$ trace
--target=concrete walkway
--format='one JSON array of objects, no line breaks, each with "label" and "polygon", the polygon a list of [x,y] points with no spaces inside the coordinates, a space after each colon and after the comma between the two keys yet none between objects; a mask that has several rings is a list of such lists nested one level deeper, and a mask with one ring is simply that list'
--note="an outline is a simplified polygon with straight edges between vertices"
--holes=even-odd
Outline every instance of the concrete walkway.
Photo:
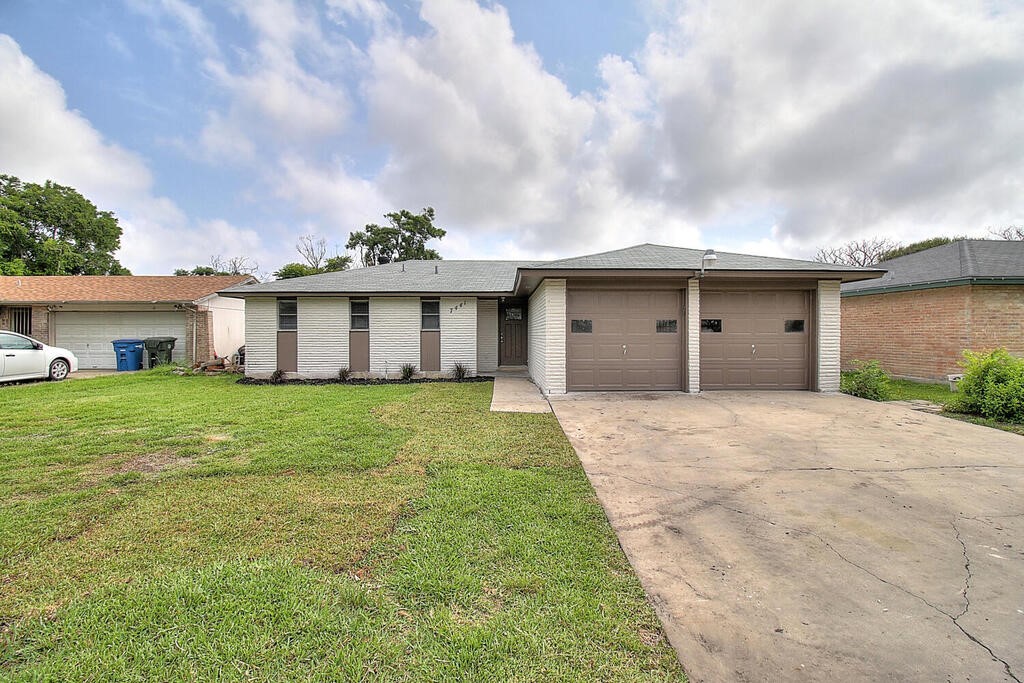
[{"label": "concrete walkway", "polygon": [[525,377],[497,375],[494,380],[492,399],[490,410],[496,412],[545,413],[551,412],[551,407],[536,385],[529,379]]},{"label": "concrete walkway", "polygon": [[1024,681],[1024,437],[890,404],[804,392],[715,392],[697,396],[678,394],[591,394],[551,398],[553,410],[575,448],[624,549],[657,610],[692,681]]}]

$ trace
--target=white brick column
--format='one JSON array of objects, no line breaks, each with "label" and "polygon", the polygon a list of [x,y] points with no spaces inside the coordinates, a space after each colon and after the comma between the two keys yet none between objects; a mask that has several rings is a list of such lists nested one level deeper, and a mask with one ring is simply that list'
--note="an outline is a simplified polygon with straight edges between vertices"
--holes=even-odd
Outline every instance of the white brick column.
[{"label": "white brick column", "polygon": [[687,283],[686,304],[686,331],[687,337],[686,350],[686,360],[687,384],[689,393],[699,393],[700,387],[700,292],[699,279],[691,278]]},{"label": "white brick column", "polygon": [[817,337],[817,390],[823,392],[835,392],[839,390],[840,384],[841,303],[840,298],[840,282],[832,280],[819,280],[816,299],[817,303],[816,317]]},{"label": "white brick column", "polygon": [[528,322],[528,364],[530,376],[545,394],[562,394],[566,392],[566,281],[562,279],[545,279],[535,290],[529,299]]}]

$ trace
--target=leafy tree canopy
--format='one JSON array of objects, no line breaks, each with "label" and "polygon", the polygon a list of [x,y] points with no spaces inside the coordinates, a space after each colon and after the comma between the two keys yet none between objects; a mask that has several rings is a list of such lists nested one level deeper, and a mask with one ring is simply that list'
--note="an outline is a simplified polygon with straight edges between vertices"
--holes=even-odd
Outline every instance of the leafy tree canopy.
[{"label": "leafy tree canopy", "polygon": [[442,256],[435,250],[427,247],[426,243],[431,239],[441,239],[446,235],[446,231],[434,225],[435,213],[433,207],[427,207],[418,215],[406,210],[385,214],[389,224],[385,226],[374,224],[367,224],[363,231],[352,232],[346,247],[350,250],[358,251],[364,267],[393,262],[411,260],[440,260]]},{"label": "leafy tree canopy", "polygon": [[72,188],[48,181],[43,185],[24,182],[14,176],[0,175],[0,274],[17,275],[103,275],[130,274],[113,255],[119,247],[122,231],[114,214],[109,211],[99,211],[95,205]]},{"label": "leafy tree canopy", "polygon": [[965,236],[956,236],[954,237],[936,237],[916,242],[889,250],[881,255],[880,261],[884,261],[922,251],[968,238]]}]

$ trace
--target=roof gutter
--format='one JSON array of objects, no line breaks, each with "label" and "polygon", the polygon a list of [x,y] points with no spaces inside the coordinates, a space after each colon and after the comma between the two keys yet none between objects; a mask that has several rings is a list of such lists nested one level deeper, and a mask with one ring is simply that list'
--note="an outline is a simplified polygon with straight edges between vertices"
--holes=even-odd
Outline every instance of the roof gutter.
[{"label": "roof gutter", "polygon": [[295,291],[275,291],[241,292],[222,291],[217,293],[221,296],[240,299],[255,298],[329,297],[364,298],[371,297],[463,297],[494,298],[514,296],[514,291],[460,292],[429,290],[387,291],[378,291],[356,292],[339,290],[323,292]]},{"label": "roof gutter", "polygon": [[156,304],[189,305],[197,302],[189,300],[41,300],[31,301],[9,300],[0,300],[0,304],[6,305],[27,306],[83,305],[124,304],[139,304],[152,305]]},{"label": "roof gutter", "polygon": [[994,277],[974,278],[954,278],[917,283],[884,287],[874,287],[841,292],[842,297],[851,297],[941,288],[969,285],[1024,285],[1024,277],[1014,276],[998,276]]}]

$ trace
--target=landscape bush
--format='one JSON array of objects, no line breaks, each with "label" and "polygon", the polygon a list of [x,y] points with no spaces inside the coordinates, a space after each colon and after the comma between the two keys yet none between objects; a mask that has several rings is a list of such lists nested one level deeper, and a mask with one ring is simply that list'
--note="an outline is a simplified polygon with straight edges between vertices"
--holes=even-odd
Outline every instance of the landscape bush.
[{"label": "landscape bush", "polygon": [[876,360],[866,361],[855,361],[852,362],[854,369],[842,374],[840,388],[843,393],[875,401],[882,401],[889,400],[892,395],[889,377]]},{"label": "landscape bush", "polygon": [[468,368],[463,364],[459,362],[456,362],[453,367],[452,372],[452,378],[456,380],[461,380],[465,379],[468,375]]},{"label": "landscape bush", "polygon": [[338,379],[343,382],[348,381],[351,377],[351,371],[349,367],[345,366],[346,367],[341,367],[338,371]]},{"label": "landscape bush", "polygon": [[1024,423],[1024,358],[1014,357],[1003,348],[987,353],[964,352],[964,378],[959,382],[957,395],[953,402],[952,409],[958,412],[973,414],[1005,422]]},{"label": "landscape bush", "polygon": [[400,371],[400,375],[402,380],[411,380],[415,375],[417,370],[416,366],[412,364],[406,363],[401,366]]}]

